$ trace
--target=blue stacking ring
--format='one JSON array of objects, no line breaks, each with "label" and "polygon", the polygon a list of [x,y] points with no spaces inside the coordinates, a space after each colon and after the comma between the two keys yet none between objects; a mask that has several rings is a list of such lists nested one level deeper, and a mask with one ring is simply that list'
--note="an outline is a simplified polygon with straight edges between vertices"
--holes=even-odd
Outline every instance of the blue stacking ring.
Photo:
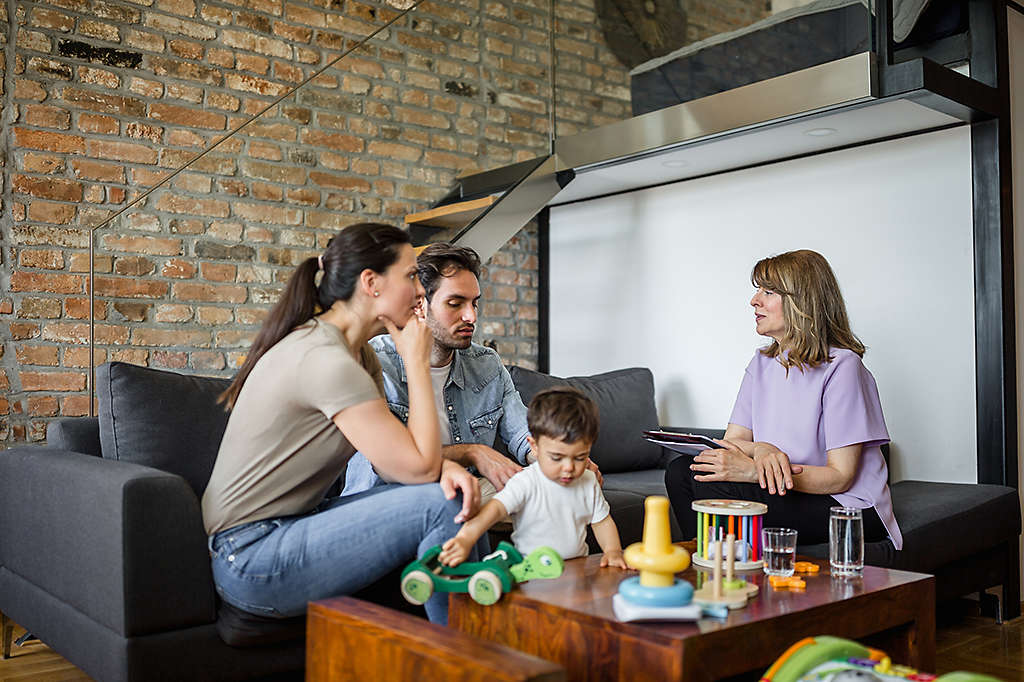
[{"label": "blue stacking ring", "polygon": [[641,585],[638,577],[634,576],[626,579],[620,583],[619,594],[630,603],[641,606],[672,607],[690,605],[694,591],[693,587],[689,582],[679,579],[675,579],[673,585],[665,587],[654,587]]}]

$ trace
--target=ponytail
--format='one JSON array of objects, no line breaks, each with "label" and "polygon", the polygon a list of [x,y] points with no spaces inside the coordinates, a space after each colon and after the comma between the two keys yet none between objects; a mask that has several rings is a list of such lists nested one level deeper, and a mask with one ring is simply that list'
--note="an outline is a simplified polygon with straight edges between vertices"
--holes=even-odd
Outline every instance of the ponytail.
[{"label": "ponytail", "polygon": [[[255,365],[264,354],[297,327],[310,319],[321,310],[328,310],[336,300],[348,301],[352,297],[360,274],[367,268],[381,274],[397,260],[401,246],[411,242],[408,233],[394,226],[376,223],[358,223],[345,228],[330,240],[322,256],[308,258],[301,263],[291,277],[281,297],[264,322],[250,349],[242,366],[230,385],[218,398],[218,402],[225,403],[228,409],[233,408],[244,383]],[[322,270],[322,278],[317,282],[317,274]]]}]

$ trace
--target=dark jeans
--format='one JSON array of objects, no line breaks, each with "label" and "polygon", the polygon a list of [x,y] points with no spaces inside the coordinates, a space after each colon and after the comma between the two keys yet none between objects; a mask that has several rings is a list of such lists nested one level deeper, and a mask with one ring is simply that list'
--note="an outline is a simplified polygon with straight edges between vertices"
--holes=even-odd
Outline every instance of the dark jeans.
[{"label": "dark jeans", "polygon": [[[696,538],[696,514],[691,507],[693,500],[712,499],[731,499],[752,501],[766,504],[769,510],[762,518],[762,527],[783,527],[797,529],[799,545],[827,544],[829,537],[829,508],[840,505],[830,495],[804,493],[789,489],[784,496],[770,494],[756,483],[716,482],[702,482],[693,480],[694,473],[690,468],[692,457],[682,455],[670,463],[666,470],[665,481],[672,508],[685,539]],[[864,508],[863,513],[865,542],[881,541],[887,537],[887,532],[874,508]]]}]

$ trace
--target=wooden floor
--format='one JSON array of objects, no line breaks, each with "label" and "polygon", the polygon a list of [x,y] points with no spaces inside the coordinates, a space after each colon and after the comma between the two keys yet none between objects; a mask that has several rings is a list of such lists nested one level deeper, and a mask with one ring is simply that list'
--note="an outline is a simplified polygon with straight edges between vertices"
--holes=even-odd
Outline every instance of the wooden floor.
[{"label": "wooden floor", "polygon": [[[990,618],[977,616],[977,607],[972,603],[965,601],[943,607],[940,611],[937,632],[937,674],[961,670],[987,674],[1008,681],[1024,681],[1024,616],[1004,625],[998,625]],[[42,643],[32,641],[19,648],[14,646],[10,660],[0,660],[0,682],[75,682],[92,680]],[[16,639],[25,631],[15,628]]]}]

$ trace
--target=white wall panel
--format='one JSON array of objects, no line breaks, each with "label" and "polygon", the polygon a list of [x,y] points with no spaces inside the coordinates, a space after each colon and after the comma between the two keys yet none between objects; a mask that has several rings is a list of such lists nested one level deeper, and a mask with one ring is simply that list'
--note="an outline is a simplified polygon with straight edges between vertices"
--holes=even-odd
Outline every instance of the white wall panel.
[{"label": "white wall panel", "polygon": [[749,276],[752,265],[763,256],[807,247],[825,254],[838,274],[855,330],[869,348],[864,360],[877,379],[894,448],[893,477],[960,482],[976,482],[973,255],[969,129],[962,127],[551,209],[550,371],[567,377],[631,366],[648,366],[654,371],[659,412],[663,425],[724,427],[746,363],[764,340],[754,333]]}]

